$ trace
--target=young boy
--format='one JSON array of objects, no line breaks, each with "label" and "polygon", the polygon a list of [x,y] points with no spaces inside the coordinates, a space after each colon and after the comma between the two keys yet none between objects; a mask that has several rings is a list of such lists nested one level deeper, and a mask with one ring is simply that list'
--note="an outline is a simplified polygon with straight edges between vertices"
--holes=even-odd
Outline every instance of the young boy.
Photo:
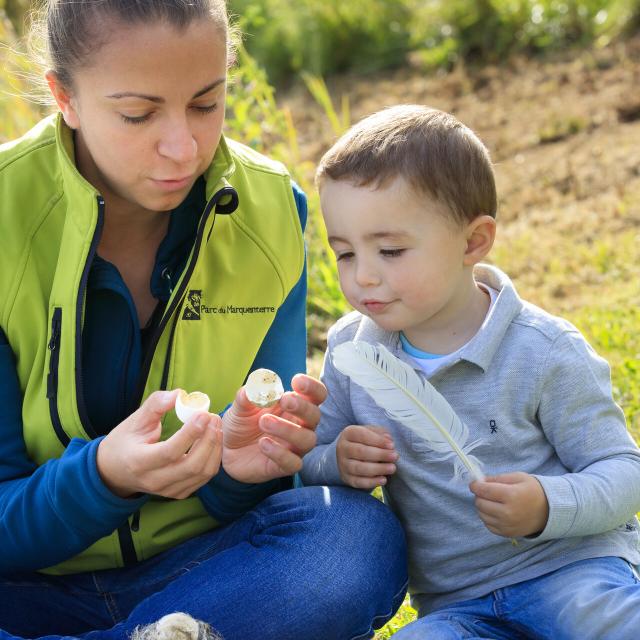
[{"label": "young boy", "polygon": [[[640,628],[639,527],[635,514],[640,508],[640,452],[628,433],[622,412],[612,399],[609,368],[572,325],[520,299],[508,277],[498,269],[480,262],[488,255],[495,237],[496,189],[489,154],[475,134],[449,114],[420,106],[405,105],[387,109],[365,119],[344,135],[322,159],[317,178],[329,241],[337,259],[341,288],[355,311],[340,320],[330,331],[322,378],[329,391],[317,432],[319,445],[305,457],[302,479],[307,484],[344,484],[367,490],[381,484],[385,499],[404,524],[409,547],[410,593],[420,618],[396,634],[397,639],[522,638],[621,640],[636,638]],[[454,482],[452,460],[439,458],[421,438],[387,417],[362,388],[337,371],[331,360],[334,346],[352,340],[380,343],[431,381],[469,428],[469,441],[481,440],[473,454],[483,463],[485,481]]]}]

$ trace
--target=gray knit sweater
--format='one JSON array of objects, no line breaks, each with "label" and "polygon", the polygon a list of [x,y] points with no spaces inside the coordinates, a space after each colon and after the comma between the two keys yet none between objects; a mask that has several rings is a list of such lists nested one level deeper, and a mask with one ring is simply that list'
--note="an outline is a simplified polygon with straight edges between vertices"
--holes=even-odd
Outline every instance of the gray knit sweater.
[{"label": "gray knit sweater", "polygon": [[626,429],[623,413],[611,397],[610,369],[571,324],[521,300],[507,276],[494,267],[478,265],[474,277],[500,293],[479,333],[459,352],[459,358],[435,371],[429,381],[444,395],[470,431],[469,440],[483,440],[474,451],[487,476],[520,470],[534,475],[540,480],[550,505],[547,527],[536,537],[518,539],[518,545],[487,530],[476,513],[472,495],[465,481],[452,482],[453,467],[450,460],[438,460],[421,438],[387,417],[363,390],[334,368],[330,353],[336,345],[351,339],[383,344],[398,357],[414,366],[415,362],[402,351],[398,334],[385,332],[359,313],[348,314],[331,328],[322,378],[330,393],[323,405],[317,447],[305,456],[301,478],[305,484],[341,484],[336,458],[336,442],[341,430],[349,424],[382,425],[390,431],[400,456],[396,471],[384,489],[384,498],[403,523],[408,539],[411,602],[422,615],[447,604],[482,596],[496,589],[545,574],[580,559],[618,555],[633,564],[640,564],[640,532],[635,513],[640,510],[640,451]]}]

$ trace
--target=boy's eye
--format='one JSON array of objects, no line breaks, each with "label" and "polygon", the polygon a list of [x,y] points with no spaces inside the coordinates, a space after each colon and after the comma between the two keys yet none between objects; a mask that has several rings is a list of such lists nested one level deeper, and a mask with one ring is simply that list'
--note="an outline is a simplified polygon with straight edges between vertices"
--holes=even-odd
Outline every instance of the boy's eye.
[{"label": "boy's eye", "polygon": [[336,252],[336,260],[338,261],[351,259],[354,255],[354,253],[345,251],[346,252]]},{"label": "boy's eye", "polygon": [[395,248],[393,249],[382,249],[380,250],[380,254],[384,257],[398,257],[404,253],[405,249],[403,248]]}]

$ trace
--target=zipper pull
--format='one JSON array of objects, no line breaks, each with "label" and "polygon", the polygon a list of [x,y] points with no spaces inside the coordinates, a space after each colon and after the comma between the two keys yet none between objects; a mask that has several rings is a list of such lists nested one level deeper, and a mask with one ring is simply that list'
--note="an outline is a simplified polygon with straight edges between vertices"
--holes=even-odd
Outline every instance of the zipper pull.
[{"label": "zipper pull", "polygon": [[170,269],[166,267],[162,270],[161,274],[161,278],[166,281],[169,292],[169,295],[172,295],[173,289],[171,277],[172,277],[172,273]]},{"label": "zipper pull", "polygon": [[59,347],[61,332],[61,316],[62,312],[61,308],[56,308],[52,317],[51,332],[51,336],[48,344],[48,348],[51,352],[49,370],[47,377],[47,398],[51,400],[57,395],[58,377],[58,365],[59,355],[56,353]]},{"label": "zipper pull", "polygon": [[61,332],[59,317],[56,308],[52,321],[52,331],[50,340],[48,344],[48,349],[53,352],[58,348],[59,344],[59,340]]},{"label": "zipper pull", "polygon": [[130,528],[132,532],[138,532],[140,528],[140,512],[138,509],[133,515]]}]

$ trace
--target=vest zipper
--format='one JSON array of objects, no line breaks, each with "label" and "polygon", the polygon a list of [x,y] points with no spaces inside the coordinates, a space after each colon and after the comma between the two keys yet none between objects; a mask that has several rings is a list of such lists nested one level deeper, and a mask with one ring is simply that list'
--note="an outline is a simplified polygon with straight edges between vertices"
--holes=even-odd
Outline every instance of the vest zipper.
[{"label": "vest zipper", "polygon": [[49,370],[47,378],[47,396],[49,404],[50,417],[55,432],[58,438],[65,448],[71,440],[63,429],[59,415],[57,398],[58,392],[58,378],[62,317],[62,307],[55,307],[54,310],[51,323],[51,335],[48,346],[50,353]]},{"label": "vest zipper", "polygon": [[104,221],[104,212],[105,206],[103,196],[97,196],[98,213],[96,226],[82,274],[77,297],[75,323],[75,374],[77,407],[82,426],[89,437],[94,440],[98,435],[91,425],[84,401],[84,389],[82,373],[82,325],[83,309],[90,270],[101,237]]},{"label": "vest zipper", "polygon": [[[153,335],[141,370],[138,389],[135,396],[137,400],[134,410],[142,403],[144,390],[157,345],[164,330],[174,313],[182,304],[186,291],[187,286],[195,268],[202,242],[206,225],[212,210],[215,208],[215,214],[231,214],[236,210],[239,201],[237,193],[232,187],[223,187],[213,195],[207,204],[199,222],[193,252],[190,260],[186,267],[182,278],[173,298],[168,306]],[[163,370],[163,374],[161,382],[161,389],[164,389],[167,383],[170,363],[170,355],[176,326],[178,318],[174,318]],[[226,197],[230,198],[229,203],[219,204],[220,200]]]}]

